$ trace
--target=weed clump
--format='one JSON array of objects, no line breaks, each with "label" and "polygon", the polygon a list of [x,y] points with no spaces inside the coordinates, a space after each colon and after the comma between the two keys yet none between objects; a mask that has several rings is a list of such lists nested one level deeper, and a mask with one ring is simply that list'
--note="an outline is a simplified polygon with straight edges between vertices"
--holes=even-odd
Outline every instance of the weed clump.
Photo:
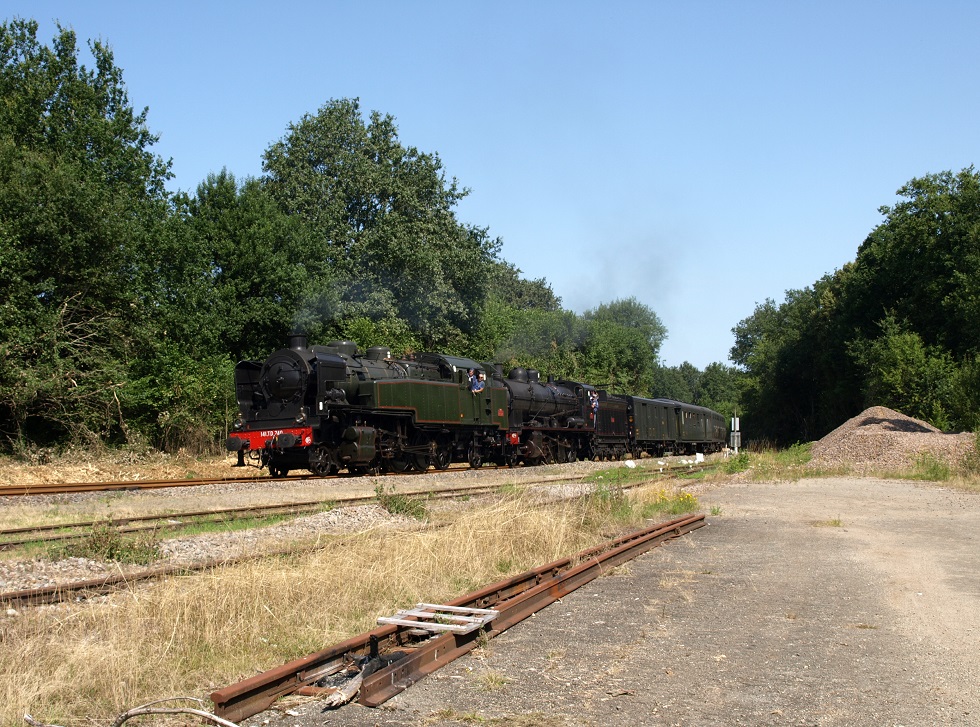
[{"label": "weed clump", "polygon": [[728,474],[736,474],[744,471],[748,469],[750,465],[750,460],[748,452],[743,451],[738,454],[726,460],[723,465],[724,471]]},{"label": "weed clump", "polygon": [[700,504],[696,497],[688,492],[669,492],[665,490],[661,490],[650,500],[641,504],[641,510],[642,516],[648,519],[665,516],[677,516],[687,513],[696,511],[700,509]]},{"label": "weed clump", "polygon": [[924,452],[916,457],[911,476],[912,479],[930,481],[945,481],[949,480],[952,474],[952,470],[950,466],[938,459],[933,455],[927,452]]},{"label": "weed clump", "polygon": [[123,534],[110,520],[93,527],[92,532],[80,541],[59,546],[55,549],[54,556],[64,558],[75,557],[106,561],[144,565],[154,562],[160,557],[159,542],[155,531],[129,536]]},{"label": "weed clump", "polygon": [[386,489],[382,483],[375,487],[375,495],[381,507],[394,515],[403,515],[418,520],[423,521],[427,519],[428,513],[424,502],[420,499],[397,493],[393,484]]}]

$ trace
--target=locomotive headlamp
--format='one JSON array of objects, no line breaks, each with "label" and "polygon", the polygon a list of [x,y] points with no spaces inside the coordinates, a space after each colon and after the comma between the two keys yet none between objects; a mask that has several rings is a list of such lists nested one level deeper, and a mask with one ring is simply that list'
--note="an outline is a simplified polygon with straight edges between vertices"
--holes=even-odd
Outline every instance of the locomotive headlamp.
[{"label": "locomotive headlamp", "polygon": [[233,430],[239,430],[243,428],[245,423],[241,416],[236,418],[233,424]]},{"label": "locomotive headlamp", "polygon": [[301,424],[305,423],[307,419],[306,412],[305,408],[300,410],[300,412],[295,419],[296,423]]}]

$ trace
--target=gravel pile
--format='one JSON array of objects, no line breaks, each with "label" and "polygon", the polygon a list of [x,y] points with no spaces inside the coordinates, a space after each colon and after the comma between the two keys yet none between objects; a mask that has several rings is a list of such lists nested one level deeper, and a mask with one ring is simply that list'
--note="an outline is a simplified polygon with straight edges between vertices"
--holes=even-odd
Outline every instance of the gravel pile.
[{"label": "gravel pile", "polygon": [[816,468],[847,468],[856,473],[878,472],[909,468],[920,456],[927,455],[951,467],[956,467],[975,447],[975,436],[971,433],[950,434],[944,433],[926,422],[912,418],[886,407],[877,406],[866,409],[812,445],[810,466]]}]

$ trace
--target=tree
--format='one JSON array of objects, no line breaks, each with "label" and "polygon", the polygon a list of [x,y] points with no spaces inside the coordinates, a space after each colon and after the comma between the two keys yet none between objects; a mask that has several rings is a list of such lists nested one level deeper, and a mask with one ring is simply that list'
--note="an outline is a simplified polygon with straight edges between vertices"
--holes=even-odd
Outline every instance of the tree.
[{"label": "tree", "polygon": [[157,139],[146,127],[146,113],[134,113],[110,48],[98,42],[88,44],[95,63],[92,71],[79,63],[74,32],[59,27],[51,48],[38,43],[36,21],[16,20],[0,25],[0,171],[0,328],[4,331],[0,344],[0,427],[15,444],[34,438],[49,442],[65,435],[87,438],[127,435],[119,393],[127,384],[127,360],[131,357],[148,308],[150,269],[160,265],[148,262],[155,236],[167,217],[168,204],[164,188],[170,166],[150,151]]},{"label": "tree", "polygon": [[737,369],[718,362],[713,362],[706,367],[699,377],[694,402],[700,405],[727,415],[742,410],[739,384],[740,380],[740,375]]},{"label": "tree", "polygon": [[957,371],[950,355],[941,349],[925,346],[918,334],[906,330],[890,314],[880,323],[881,335],[873,340],[857,340],[850,344],[851,354],[865,372],[865,402],[868,406],[875,405],[887,406],[913,417],[923,419],[942,429],[949,428],[952,393],[957,376]]},{"label": "tree", "polygon": [[200,274],[200,283],[212,298],[210,332],[204,338],[207,348],[200,356],[216,350],[235,359],[261,357],[286,344],[286,335],[295,327],[303,328],[316,340],[333,334],[318,328],[320,317],[308,315],[325,301],[329,308],[338,306],[330,270],[307,259],[308,231],[299,217],[286,215],[258,180],[249,179],[240,185],[231,174],[224,170],[209,176],[197,189],[196,196],[188,201],[185,225],[193,243],[185,246],[196,251],[199,257],[195,264]]},{"label": "tree", "polygon": [[653,371],[650,395],[655,398],[662,398],[685,402],[694,402],[694,395],[685,378],[677,367],[668,367],[657,364]]},{"label": "tree", "polygon": [[580,345],[585,335],[582,321],[575,313],[568,311],[551,311],[532,309],[520,311],[508,309],[510,334],[495,353],[495,358],[507,367],[519,366],[536,369],[554,377],[572,380],[583,380],[585,373],[582,366]]},{"label": "tree", "polygon": [[956,174],[949,171],[913,179],[896,192],[905,200],[879,209],[885,217],[859,248],[846,294],[849,323],[867,337],[872,336],[886,311],[907,322],[911,330],[919,334],[926,345],[941,345],[956,358],[980,352],[980,330],[976,324],[980,310],[980,174],[970,167]]},{"label": "tree", "polygon": [[393,117],[373,112],[365,124],[357,99],[327,102],[315,116],[307,115],[291,126],[285,138],[269,147],[264,156],[264,184],[285,213],[303,218],[311,232],[305,260],[317,270],[328,270],[336,283],[341,309],[333,312],[335,322],[348,318],[401,319],[408,321],[425,345],[457,352],[466,346],[464,336],[474,328],[477,311],[487,296],[490,264],[495,262],[501,241],[490,237],[486,229],[459,224],[453,210],[466,193],[454,179],[447,181],[439,157],[400,144]]},{"label": "tree", "polygon": [[598,306],[582,315],[587,327],[587,337],[583,346],[583,363],[588,380],[604,383],[614,390],[641,395],[648,394],[653,382],[653,371],[663,341],[666,335],[666,330],[656,313],[635,299],[631,297]]}]

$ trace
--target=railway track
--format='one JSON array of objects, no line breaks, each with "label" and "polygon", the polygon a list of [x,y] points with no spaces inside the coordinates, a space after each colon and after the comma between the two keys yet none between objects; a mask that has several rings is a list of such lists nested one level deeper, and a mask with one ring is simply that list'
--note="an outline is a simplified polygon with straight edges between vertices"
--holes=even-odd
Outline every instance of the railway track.
[{"label": "railway track", "polygon": [[[117,532],[127,534],[150,531],[175,531],[196,525],[227,522],[247,518],[259,518],[277,515],[297,516],[319,511],[325,507],[350,507],[378,500],[377,495],[348,496],[326,500],[321,499],[301,502],[282,503],[159,514],[57,524],[51,524],[4,529],[0,530],[0,550],[8,550],[30,544],[77,541],[89,537],[94,529],[100,527],[111,527]],[[422,490],[399,493],[405,496],[433,499],[479,495],[498,490],[500,486],[482,485],[473,485],[444,490]],[[561,478],[567,481],[574,478]]]},{"label": "railway track", "polygon": [[[30,544],[77,541],[91,536],[94,528],[110,524],[120,533],[134,533],[151,530],[173,531],[201,524],[227,522],[243,518],[261,518],[275,515],[298,516],[318,511],[328,505],[334,507],[352,507],[379,500],[376,494],[350,496],[337,499],[263,505],[120,518],[112,520],[77,522],[0,530],[0,551]],[[273,557],[296,552],[294,547],[234,558],[214,558],[192,564],[156,566],[134,573],[120,573],[97,578],[0,593],[0,602],[10,607],[34,606],[81,599],[104,594],[139,581],[204,570],[259,558]],[[459,486],[443,489],[423,489],[400,492],[400,496],[429,499],[463,498],[500,492],[500,484]],[[580,481],[590,475],[568,476],[557,475],[521,483],[521,488]],[[616,485],[624,490],[649,484],[649,479]],[[650,473],[652,478],[675,478],[678,471],[663,473]]]},{"label": "railway track", "polygon": [[[0,529],[0,551],[32,544],[75,541],[87,538],[96,527],[112,527],[117,533],[128,534],[151,531],[178,531],[194,525],[227,522],[245,518],[260,518],[278,515],[297,516],[318,511],[326,506],[347,507],[374,501],[378,497],[372,494],[306,501],[180,512],[63,523],[59,523]],[[398,494],[410,497],[439,498],[485,494],[500,489],[497,485],[466,485],[451,488],[407,491]],[[572,482],[584,480],[590,475],[573,476],[553,476],[522,482],[524,487],[560,482]],[[690,470],[701,471],[704,467]]]},{"label": "railway track", "polygon": [[[0,498],[36,495],[69,494],[108,491],[132,491],[184,487],[192,487],[216,484],[259,484],[284,481],[325,480],[360,478],[366,475],[343,474],[321,475],[309,474],[280,476],[264,475],[248,477],[217,477],[175,480],[129,480],[113,482],[39,483],[24,485],[0,485]],[[423,476],[427,474],[439,474],[446,471],[433,469],[424,471],[387,472],[373,476],[400,477]],[[457,464],[452,468],[469,470],[469,465]],[[487,470],[496,467],[492,465],[486,465]]]},{"label": "railway track", "polygon": [[301,476],[273,477],[269,476],[216,478],[205,478],[178,480],[132,480],[113,482],[40,483],[24,485],[8,485],[0,486],[0,497],[78,493],[106,491],[120,491],[200,486],[212,484],[259,483],[273,481],[301,479],[313,479],[309,476]]},{"label": "railway track", "polygon": [[[184,487],[192,487],[216,484],[262,484],[271,482],[290,481],[345,479],[361,475],[340,474],[326,475],[303,474],[299,475],[276,476],[266,475],[247,477],[217,477],[174,480],[129,480],[112,482],[40,483],[24,485],[0,485],[0,497],[14,497],[36,495],[67,494],[110,491],[132,491]],[[397,477],[425,475],[424,472],[388,472],[385,476]]]},{"label": "railway track", "polygon": [[[176,480],[130,480],[111,482],[37,483],[22,485],[0,485],[0,498],[36,495],[67,494],[110,491],[132,491],[184,487],[192,487],[216,484],[260,484],[283,481],[324,480],[359,478],[364,476],[345,474],[323,475],[305,474],[303,475],[288,475],[284,477],[267,475],[247,477],[216,477]],[[423,472],[413,471],[384,473],[384,477],[409,477],[440,474],[446,471],[431,469]],[[466,464],[455,464],[453,468],[467,471],[471,469]],[[493,465],[484,465],[485,469],[498,468]],[[675,462],[672,469],[679,469]]]}]

